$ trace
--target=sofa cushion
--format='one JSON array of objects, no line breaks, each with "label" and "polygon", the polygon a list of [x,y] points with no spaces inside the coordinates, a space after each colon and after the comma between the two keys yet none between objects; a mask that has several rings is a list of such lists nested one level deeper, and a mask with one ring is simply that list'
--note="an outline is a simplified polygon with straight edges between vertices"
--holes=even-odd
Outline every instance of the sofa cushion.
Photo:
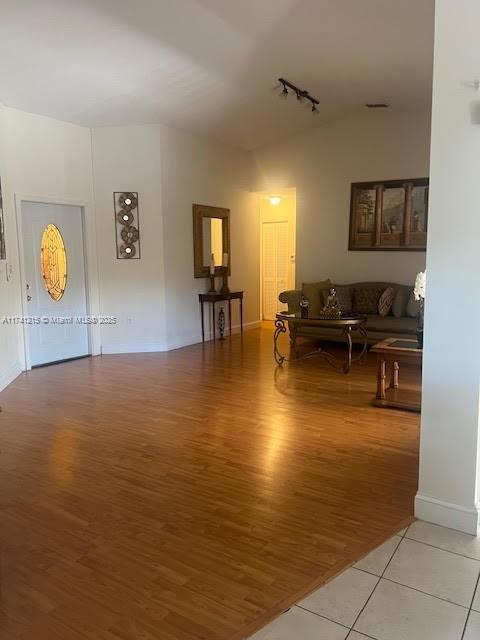
[{"label": "sofa cushion", "polygon": [[395,295],[395,291],[393,287],[387,287],[380,297],[378,308],[378,312],[380,316],[385,317],[390,313]]},{"label": "sofa cushion", "polygon": [[302,283],[302,294],[309,302],[309,315],[312,317],[318,316],[323,306],[323,297],[322,292],[329,289],[331,287],[331,283],[329,279],[313,283]]},{"label": "sofa cushion", "polygon": [[394,317],[399,318],[406,316],[406,310],[410,292],[408,287],[402,286],[397,289],[397,291],[393,302],[392,309],[392,313]]},{"label": "sofa cushion", "polygon": [[362,314],[378,314],[378,310],[379,300],[384,290],[384,287],[355,287],[353,294],[353,309],[355,313]]},{"label": "sofa cushion", "polygon": [[373,315],[368,315],[367,326],[367,331],[376,331],[388,333],[391,332],[395,334],[403,334],[401,333],[415,334],[417,326],[417,321],[415,318],[405,317],[398,318],[391,316],[382,317],[377,314]]}]

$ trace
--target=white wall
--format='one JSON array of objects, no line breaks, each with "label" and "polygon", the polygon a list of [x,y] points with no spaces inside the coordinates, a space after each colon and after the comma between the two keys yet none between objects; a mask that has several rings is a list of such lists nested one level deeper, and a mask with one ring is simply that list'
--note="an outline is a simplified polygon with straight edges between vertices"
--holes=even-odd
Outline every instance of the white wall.
[{"label": "white wall", "polygon": [[[206,279],[193,279],[193,230],[192,203],[230,208],[231,242],[231,272],[230,289],[244,289],[244,322],[247,326],[260,320],[259,297],[259,218],[255,199],[250,191],[251,177],[251,157],[249,153],[217,144],[196,136],[166,127],[161,127],[163,213],[164,217],[166,309],[167,313],[167,342],[170,348],[200,340],[200,321],[198,307],[198,293],[207,291],[208,285]],[[237,303],[232,302],[233,324],[239,324]]]},{"label": "white wall", "polygon": [[[92,131],[102,313],[118,316],[118,324],[102,331],[102,352],[144,351],[169,349],[197,342],[201,339],[198,293],[208,290],[207,279],[195,279],[193,275],[193,237],[192,204],[197,203],[225,207],[231,209],[231,258],[232,266],[231,287],[245,290],[245,324],[257,322],[259,318],[259,277],[258,214],[249,190],[251,175],[250,154],[160,125],[96,128]],[[139,191],[141,260],[116,260],[114,239],[112,191],[128,190]],[[234,302],[234,325],[239,321]]]},{"label": "white wall", "polygon": [[[144,126],[111,127],[92,130],[92,137],[98,252],[100,279],[100,301],[102,314],[116,316],[118,324],[102,326],[102,353],[110,353],[163,350],[165,346],[165,332],[164,263],[163,242],[160,133],[157,125]],[[130,191],[139,192],[139,215],[141,259],[117,259],[113,202],[113,192]]]},{"label": "white wall", "polygon": [[[12,266],[12,279],[6,283],[4,262],[0,262],[0,317],[7,315],[20,315],[22,311],[22,294],[20,287],[18,244],[15,208],[15,196],[21,196],[55,202],[69,202],[84,205],[87,225],[87,249],[92,266],[93,287],[90,292],[93,313],[98,312],[98,292],[96,288],[93,192],[90,135],[89,129],[8,108],[2,107],[0,111],[0,136],[1,162],[0,173],[2,180],[6,234],[7,264]],[[19,326],[0,325],[0,389],[21,371],[23,364],[22,333]]]},{"label": "white wall", "polygon": [[393,109],[386,111],[368,111],[324,125],[313,131],[285,139],[255,152],[255,190],[269,190],[273,193],[286,187],[295,187],[297,195],[297,230],[296,275],[297,284],[328,277],[337,282],[349,282],[367,280],[381,280],[412,283],[416,274],[425,267],[425,252],[348,252],[350,189],[351,182],[390,179],[398,179],[429,176],[429,115],[425,113],[397,113]]},{"label": "white wall", "polygon": [[416,515],[420,518],[472,533],[477,533],[479,521],[479,413],[480,345],[477,334],[476,320],[480,315],[479,277],[480,269],[480,222],[478,193],[480,145],[480,96],[467,84],[478,77],[480,66],[480,49],[478,45],[478,26],[480,22],[480,5],[477,0],[437,0],[435,15],[435,49],[432,127],[430,211],[427,258],[427,284],[419,488],[416,503]]},{"label": "white wall", "polygon": [[[25,292],[21,292],[16,209],[22,197],[34,200],[79,204],[85,208],[88,262],[91,285],[89,292],[91,313],[117,316],[118,324],[105,326],[93,332],[93,352],[153,351],[173,348],[200,340],[200,323],[197,292],[206,290],[207,282],[193,278],[193,249],[192,204],[196,202],[231,208],[232,270],[231,287],[245,289],[245,323],[259,321],[259,280],[258,215],[249,189],[251,174],[250,154],[158,125],[89,129],[0,106],[0,173],[2,181],[7,250],[7,262],[0,262],[0,316],[21,315]],[[116,260],[113,205],[113,192],[127,189],[140,192],[141,260]],[[9,383],[23,368],[23,333],[19,325],[1,324],[0,329],[0,389]],[[7,264],[12,271],[7,282]]]}]

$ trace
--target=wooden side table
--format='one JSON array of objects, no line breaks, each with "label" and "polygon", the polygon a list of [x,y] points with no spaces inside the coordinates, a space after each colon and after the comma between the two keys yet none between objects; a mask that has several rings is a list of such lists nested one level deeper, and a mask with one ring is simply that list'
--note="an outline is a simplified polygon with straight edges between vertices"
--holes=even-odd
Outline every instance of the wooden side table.
[{"label": "wooden side table", "polygon": [[[407,362],[422,367],[423,350],[419,348],[416,339],[398,338],[391,337],[375,344],[370,351],[377,354],[377,393],[373,402],[376,406],[398,408],[417,412],[421,412],[421,389],[400,389],[399,377],[400,362]],[[387,369],[390,364],[390,384],[386,387]]]},{"label": "wooden side table", "polygon": [[[240,329],[242,337],[243,335],[243,291],[234,291],[236,292],[222,293],[209,293],[199,294],[200,310],[201,316],[202,342],[205,342],[204,311],[204,303],[210,303],[212,308],[212,321],[213,341],[215,342],[216,337],[215,322],[215,306],[217,302],[228,301],[228,307],[229,337],[232,333],[231,316],[231,300],[239,300],[240,318]],[[220,339],[223,339],[223,324],[220,323],[220,317],[219,320],[219,327]]]}]

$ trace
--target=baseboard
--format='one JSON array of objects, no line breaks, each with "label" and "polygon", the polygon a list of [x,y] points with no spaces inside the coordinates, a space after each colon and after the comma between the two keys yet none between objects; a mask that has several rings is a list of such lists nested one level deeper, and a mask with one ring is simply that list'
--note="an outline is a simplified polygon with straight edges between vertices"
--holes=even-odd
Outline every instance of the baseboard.
[{"label": "baseboard", "polygon": [[138,353],[161,352],[166,350],[164,343],[119,343],[121,344],[106,345],[102,345],[101,350],[102,355],[126,354],[131,353]]},{"label": "baseboard", "polygon": [[[174,339],[166,343],[164,351],[169,351],[200,343],[201,343],[201,337],[198,333],[190,336],[179,339]],[[243,328],[244,331],[252,330],[261,327],[262,321],[258,320],[247,323],[244,323]],[[239,334],[240,332],[240,324],[232,325],[232,335]],[[206,341],[210,341],[210,336],[206,329]],[[217,339],[218,337],[218,328],[217,330]]]},{"label": "baseboard", "polygon": [[[127,343],[111,345],[102,345],[101,349],[101,353],[106,355],[136,353],[164,352],[178,349],[196,344],[201,343],[201,335],[197,332],[182,337],[173,339],[163,343],[159,342],[149,343]],[[255,329],[261,327],[262,321],[258,320],[243,324],[244,331]],[[240,325],[232,325],[232,335],[240,333]],[[208,333],[206,336],[209,341]]]},{"label": "baseboard", "polygon": [[479,526],[479,509],[476,507],[468,508],[456,504],[445,502],[429,496],[422,495],[417,493],[415,500],[415,515],[418,519],[440,525],[474,535],[478,535],[480,531]]},{"label": "baseboard", "polygon": [[12,382],[21,374],[23,370],[21,364],[17,362],[3,371],[0,375],[0,392],[4,389]]}]

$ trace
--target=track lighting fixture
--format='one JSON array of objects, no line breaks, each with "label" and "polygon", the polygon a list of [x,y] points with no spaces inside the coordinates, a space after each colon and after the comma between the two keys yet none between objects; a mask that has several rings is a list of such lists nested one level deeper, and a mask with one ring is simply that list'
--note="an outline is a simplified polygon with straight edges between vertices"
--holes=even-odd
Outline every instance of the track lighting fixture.
[{"label": "track lighting fixture", "polygon": [[281,98],[287,98],[289,93],[288,88],[295,94],[297,99],[299,102],[310,101],[311,105],[311,111],[315,114],[319,113],[317,106],[320,103],[317,99],[310,95],[308,91],[299,88],[290,82],[282,78],[277,79],[283,87],[281,94]]}]

